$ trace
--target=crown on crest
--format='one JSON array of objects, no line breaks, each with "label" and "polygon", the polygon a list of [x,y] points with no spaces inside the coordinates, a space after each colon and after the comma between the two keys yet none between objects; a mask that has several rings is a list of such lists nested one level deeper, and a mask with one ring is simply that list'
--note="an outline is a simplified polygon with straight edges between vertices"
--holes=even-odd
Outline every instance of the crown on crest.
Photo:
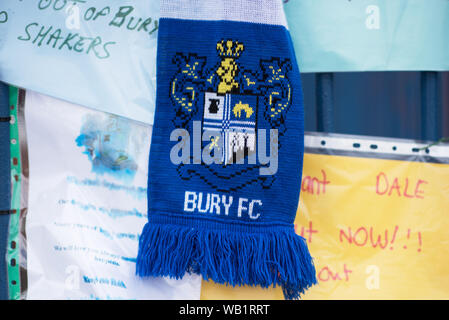
[{"label": "crown on crest", "polygon": [[227,40],[227,41],[223,40],[217,43],[217,51],[220,56],[224,58],[237,58],[240,56],[241,52],[243,52],[244,48],[243,44],[238,42],[238,41]]}]

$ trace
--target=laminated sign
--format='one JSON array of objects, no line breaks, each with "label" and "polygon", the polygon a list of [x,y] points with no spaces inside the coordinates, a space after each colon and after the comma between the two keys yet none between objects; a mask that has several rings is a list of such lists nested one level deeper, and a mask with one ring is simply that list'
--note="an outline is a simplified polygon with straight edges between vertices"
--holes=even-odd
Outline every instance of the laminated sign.
[{"label": "laminated sign", "polygon": [[155,105],[157,32],[159,24],[159,1],[147,1],[125,0],[118,1],[96,0],[40,0],[30,1],[2,0],[0,4],[0,81],[55,97],[67,101],[132,119],[151,124]]},{"label": "laminated sign", "polygon": [[180,280],[159,277],[142,279],[135,276],[135,266],[140,232],[147,218],[147,180],[148,158],[152,127],[114,115],[89,109],[30,91],[21,90],[14,106],[18,106],[21,153],[16,155],[21,162],[21,169],[14,184],[13,195],[19,191],[19,201],[12,204],[20,208],[20,215],[11,215],[9,241],[17,244],[8,253],[10,286],[10,299],[199,299],[201,282],[199,276],[187,276]]},{"label": "laminated sign", "polygon": [[[449,225],[447,217],[449,210],[449,144],[436,145],[426,149],[426,145],[408,140],[340,135],[305,134],[305,146],[304,169],[301,187],[301,197],[296,222],[296,232],[306,238],[315,262],[318,284],[310,289],[302,298],[310,299],[449,299],[449,236],[447,232]],[[240,290],[203,282],[201,299],[282,299],[282,292],[278,289],[262,290],[248,287]]]}]

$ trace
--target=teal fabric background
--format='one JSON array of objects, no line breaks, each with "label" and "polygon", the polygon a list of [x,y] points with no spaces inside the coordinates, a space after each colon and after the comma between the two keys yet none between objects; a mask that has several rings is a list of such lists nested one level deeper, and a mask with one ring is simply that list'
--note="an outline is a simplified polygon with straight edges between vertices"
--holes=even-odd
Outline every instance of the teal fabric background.
[{"label": "teal fabric background", "polygon": [[302,0],[285,0],[285,11],[301,72],[376,71],[411,71],[416,70],[439,71],[449,70],[449,1],[444,0]]}]

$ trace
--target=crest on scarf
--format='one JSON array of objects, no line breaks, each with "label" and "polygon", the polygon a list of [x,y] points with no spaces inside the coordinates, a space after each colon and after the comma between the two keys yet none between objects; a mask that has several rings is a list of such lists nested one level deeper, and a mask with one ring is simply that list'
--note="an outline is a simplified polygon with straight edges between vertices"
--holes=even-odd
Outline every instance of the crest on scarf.
[{"label": "crest on scarf", "polygon": [[175,128],[183,128],[191,132],[193,120],[201,121],[201,132],[216,132],[217,136],[211,138],[212,144],[218,145],[218,139],[221,149],[221,165],[199,165],[179,164],[177,169],[182,179],[189,180],[195,175],[217,191],[226,192],[239,190],[250,184],[259,182],[263,188],[270,188],[276,176],[259,176],[258,169],[263,165],[259,164],[232,165],[256,155],[257,150],[258,129],[278,129],[279,145],[286,130],[285,119],[292,100],[292,90],[288,75],[292,67],[289,59],[273,58],[267,60],[259,59],[259,70],[247,70],[238,60],[246,51],[243,43],[231,40],[221,40],[216,44],[217,60],[211,67],[206,66],[208,58],[192,53],[177,53],[173,59],[178,68],[170,86],[170,98],[175,110],[173,121]]}]

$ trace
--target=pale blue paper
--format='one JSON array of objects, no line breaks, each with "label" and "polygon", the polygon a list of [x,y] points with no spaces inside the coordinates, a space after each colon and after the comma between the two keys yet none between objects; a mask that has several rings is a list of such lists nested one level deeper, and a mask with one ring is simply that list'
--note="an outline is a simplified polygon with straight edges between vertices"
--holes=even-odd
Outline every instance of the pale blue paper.
[{"label": "pale blue paper", "polygon": [[380,71],[419,70],[440,71],[449,70],[449,0],[287,0],[284,7],[301,71],[306,72],[370,71]]},{"label": "pale blue paper", "polygon": [[[77,4],[82,16],[79,30],[69,30],[66,25],[69,14],[65,9],[59,10],[51,9],[55,3],[57,8],[64,3],[74,3],[67,0],[0,0],[0,80],[17,86],[26,88],[75,103],[150,124],[153,122],[155,104],[157,31],[151,34],[125,29],[130,16],[145,19],[149,17],[157,19],[159,15],[159,1],[125,0],[111,2],[107,0],[83,0]],[[301,72],[372,71],[423,70],[449,71],[449,0],[290,0],[284,5]],[[84,36],[100,36],[106,41],[116,41],[115,45],[111,47],[111,58],[99,59],[89,54],[50,48],[45,42],[40,46],[29,41],[21,41],[17,37],[26,37],[25,27],[32,22],[61,29],[62,33],[76,32]],[[133,5],[134,10],[121,28],[108,26],[119,6]],[[100,16],[94,21],[84,19],[84,15],[94,6],[98,11],[107,6],[111,7],[111,12],[105,16]],[[367,22],[373,15],[368,6],[377,6],[379,11],[379,28],[367,28]],[[39,10],[38,5],[52,3],[48,9]],[[35,37],[36,29],[31,29]]]},{"label": "pale blue paper", "polygon": [[[78,104],[143,122],[152,124],[154,115],[156,84],[156,68],[157,30],[150,34],[156,27],[154,22],[147,26],[148,32],[126,29],[131,16],[134,16],[130,28],[141,18],[141,24],[146,18],[159,19],[159,1],[125,0],[118,1],[98,0],[83,0],[77,3],[80,14],[80,29],[68,29],[76,25],[73,11],[66,8],[74,2],[63,0],[34,0],[30,1],[8,0],[0,0],[0,80],[13,85],[29,89]],[[58,42],[55,49],[51,48],[54,42],[47,45],[47,38],[38,46],[39,41],[32,42],[42,26],[55,28],[49,34],[59,27],[64,38],[68,33],[75,33],[87,37],[101,36],[103,42],[116,41],[107,47],[111,57],[104,59],[98,59],[91,49],[86,55],[87,46],[82,53],[69,51],[66,46],[58,50],[63,41]],[[128,16],[122,27],[109,26],[120,6],[132,5],[135,9]],[[89,16],[95,11],[90,7],[96,7],[95,13],[109,6],[111,11],[104,9],[105,16],[100,15],[93,22],[94,16]],[[28,31],[32,37],[30,41],[22,41],[17,38],[27,39],[26,26],[34,21],[40,25],[29,27]],[[103,57],[108,55],[97,46],[98,56]],[[45,6],[50,3],[50,8],[38,10],[39,5]],[[68,3],[62,10],[55,10],[53,6],[58,9],[65,3]]]}]

